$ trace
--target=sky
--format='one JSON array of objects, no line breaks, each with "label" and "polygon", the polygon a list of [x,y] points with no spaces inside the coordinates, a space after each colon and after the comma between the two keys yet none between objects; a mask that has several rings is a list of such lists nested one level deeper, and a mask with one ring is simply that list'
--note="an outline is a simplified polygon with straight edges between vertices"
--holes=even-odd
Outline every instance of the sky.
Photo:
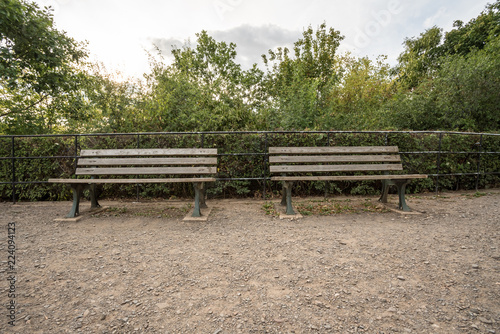
[{"label": "sky", "polygon": [[39,6],[52,6],[56,28],[65,32],[77,41],[86,41],[91,60],[102,62],[109,72],[119,71],[126,77],[140,78],[149,71],[148,52],[154,54],[157,47],[165,57],[167,63],[172,59],[170,51],[173,45],[179,48],[185,45],[195,46],[196,34],[204,30],[218,41],[235,42],[237,55],[236,61],[248,70],[254,63],[263,68],[261,56],[278,47],[293,48],[293,43],[302,37],[302,32],[310,26],[315,30],[322,23],[339,31],[345,38],[341,44],[339,52],[349,52],[356,56],[375,59],[380,55],[386,55],[388,63],[395,65],[399,54],[403,51],[403,43],[406,38],[416,37],[429,28],[437,26],[447,31],[451,30],[456,19],[465,22],[478,16],[492,0],[328,0],[297,0],[293,1],[273,0],[158,0],[36,0]]}]

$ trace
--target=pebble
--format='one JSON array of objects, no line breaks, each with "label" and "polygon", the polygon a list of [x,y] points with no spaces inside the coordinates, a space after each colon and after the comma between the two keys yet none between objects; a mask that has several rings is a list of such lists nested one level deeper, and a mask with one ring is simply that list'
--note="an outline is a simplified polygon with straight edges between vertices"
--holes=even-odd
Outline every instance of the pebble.
[{"label": "pebble", "polygon": [[168,303],[160,303],[156,304],[157,307],[161,309],[166,309],[164,308],[168,307]]},{"label": "pebble", "polygon": [[480,317],[478,318],[482,323],[489,324],[493,324],[493,321],[485,318],[484,317]]}]

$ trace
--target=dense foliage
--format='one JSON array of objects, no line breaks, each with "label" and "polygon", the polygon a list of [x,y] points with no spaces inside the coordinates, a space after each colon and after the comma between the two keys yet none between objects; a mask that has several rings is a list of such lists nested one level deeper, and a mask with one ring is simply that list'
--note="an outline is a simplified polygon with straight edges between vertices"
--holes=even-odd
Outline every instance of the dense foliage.
[{"label": "dense foliage", "polygon": [[30,133],[59,132],[67,119],[85,121],[85,114],[80,107],[84,99],[80,86],[85,84],[87,77],[76,68],[88,56],[82,44],[77,42],[63,33],[54,28],[50,9],[39,9],[37,5],[23,0],[2,0],[0,6],[0,132],[23,134]]},{"label": "dense foliage", "polygon": [[487,6],[483,12],[467,23],[456,21],[453,30],[445,32],[438,27],[432,27],[418,36],[406,39],[397,65],[391,69],[383,55],[375,60],[338,53],[343,37],[340,32],[323,24],[315,29],[308,27],[292,49],[278,48],[263,56],[264,66],[244,69],[236,61],[237,45],[213,39],[205,30],[198,34],[194,47],[173,48],[173,63],[166,64],[160,53],[151,56],[151,72],[141,81],[125,80],[109,73],[100,65],[88,62],[85,46],[55,28],[49,8],[42,9],[28,0],[4,0],[0,4],[0,134],[17,134],[103,132],[277,130],[449,130],[494,132],[500,129],[500,0]]}]

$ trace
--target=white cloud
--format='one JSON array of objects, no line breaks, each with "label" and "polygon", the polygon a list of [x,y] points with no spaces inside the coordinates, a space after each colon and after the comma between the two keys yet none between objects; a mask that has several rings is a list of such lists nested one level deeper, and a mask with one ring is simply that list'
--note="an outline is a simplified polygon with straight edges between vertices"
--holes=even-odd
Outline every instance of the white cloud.
[{"label": "white cloud", "polygon": [[447,11],[448,10],[444,7],[441,7],[436,14],[426,19],[423,24],[423,28],[427,29],[431,28],[436,25],[436,23]]},{"label": "white cloud", "polygon": [[[222,30],[208,31],[207,33],[217,41],[223,41],[227,43],[235,43],[237,53],[236,62],[242,65],[242,69],[249,69],[256,63],[262,66],[261,57],[264,54],[268,55],[268,50],[280,47],[287,47],[291,50],[293,43],[301,37],[303,31],[292,31],[273,25],[258,26],[242,25],[237,27],[226,30]],[[171,50],[175,47],[180,48],[187,45],[195,48],[196,39],[182,41],[175,38],[152,38],[150,44],[157,46],[162,52],[167,59],[171,59]]]},{"label": "white cloud", "polygon": [[148,69],[146,50],[151,50],[154,41],[168,56],[172,44],[182,46],[188,38],[195,42],[195,34],[204,29],[217,40],[236,43],[239,63],[245,68],[261,61],[261,55],[278,46],[292,47],[309,25],[315,28],[323,22],[339,31],[346,37],[340,46],[343,51],[351,51],[358,56],[376,57],[381,54],[388,54],[390,63],[395,63],[397,55],[403,50],[402,44],[405,38],[417,37],[424,29],[436,25],[446,30],[450,28],[454,20],[460,19],[466,22],[477,16],[490,0],[478,0],[472,3],[468,0],[372,0],[368,1],[356,0],[347,1],[335,0],[173,0],[166,1],[153,0],[36,0],[40,5],[52,4],[55,9],[54,16],[57,28],[67,31],[69,35],[80,41],[89,40],[89,51],[109,67],[117,67],[138,77]]},{"label": "white cloud", "polygon": [[230,42],[234,42],[238,48],[236,50],[238,55],[237,59],[241,64],[244,69],[249,68],[255,63],[261,63],[261,56],[268,53],[270,49],[274,50],[278,47],[287,47],[291,49],[293,45],[302,35],[302,31],[292,31],[273,25],[257,26],[243,25],[232,29],[221,31],[215,31],[211,34],[216,40]]}]

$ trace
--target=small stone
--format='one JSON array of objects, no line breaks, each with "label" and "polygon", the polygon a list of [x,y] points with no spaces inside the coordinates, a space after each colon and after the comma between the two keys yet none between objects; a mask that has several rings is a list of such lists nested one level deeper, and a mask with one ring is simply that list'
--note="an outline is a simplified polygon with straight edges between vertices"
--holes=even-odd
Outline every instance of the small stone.
[{"label": "small stone", "polygon": [[478,270],[476,269],[480,269],[480,266],[478,264],[474,264],[473,263],[472,268]]},{"label": "small stone", "polygon": [[478,318],[482,323],[489,324],[493,324],[493,321],[485,318],[484,317],[480,317]]},{"label": "small stone", "polygon": [[404,281],[405,281],[405,277],[401,276],[397,276],[397,279]]},{"label": "small stone", "polygon": [[329,306],[324,304],[323,302],[317,300],[312,303],[318,307],[323,308],[330,308]]}]

